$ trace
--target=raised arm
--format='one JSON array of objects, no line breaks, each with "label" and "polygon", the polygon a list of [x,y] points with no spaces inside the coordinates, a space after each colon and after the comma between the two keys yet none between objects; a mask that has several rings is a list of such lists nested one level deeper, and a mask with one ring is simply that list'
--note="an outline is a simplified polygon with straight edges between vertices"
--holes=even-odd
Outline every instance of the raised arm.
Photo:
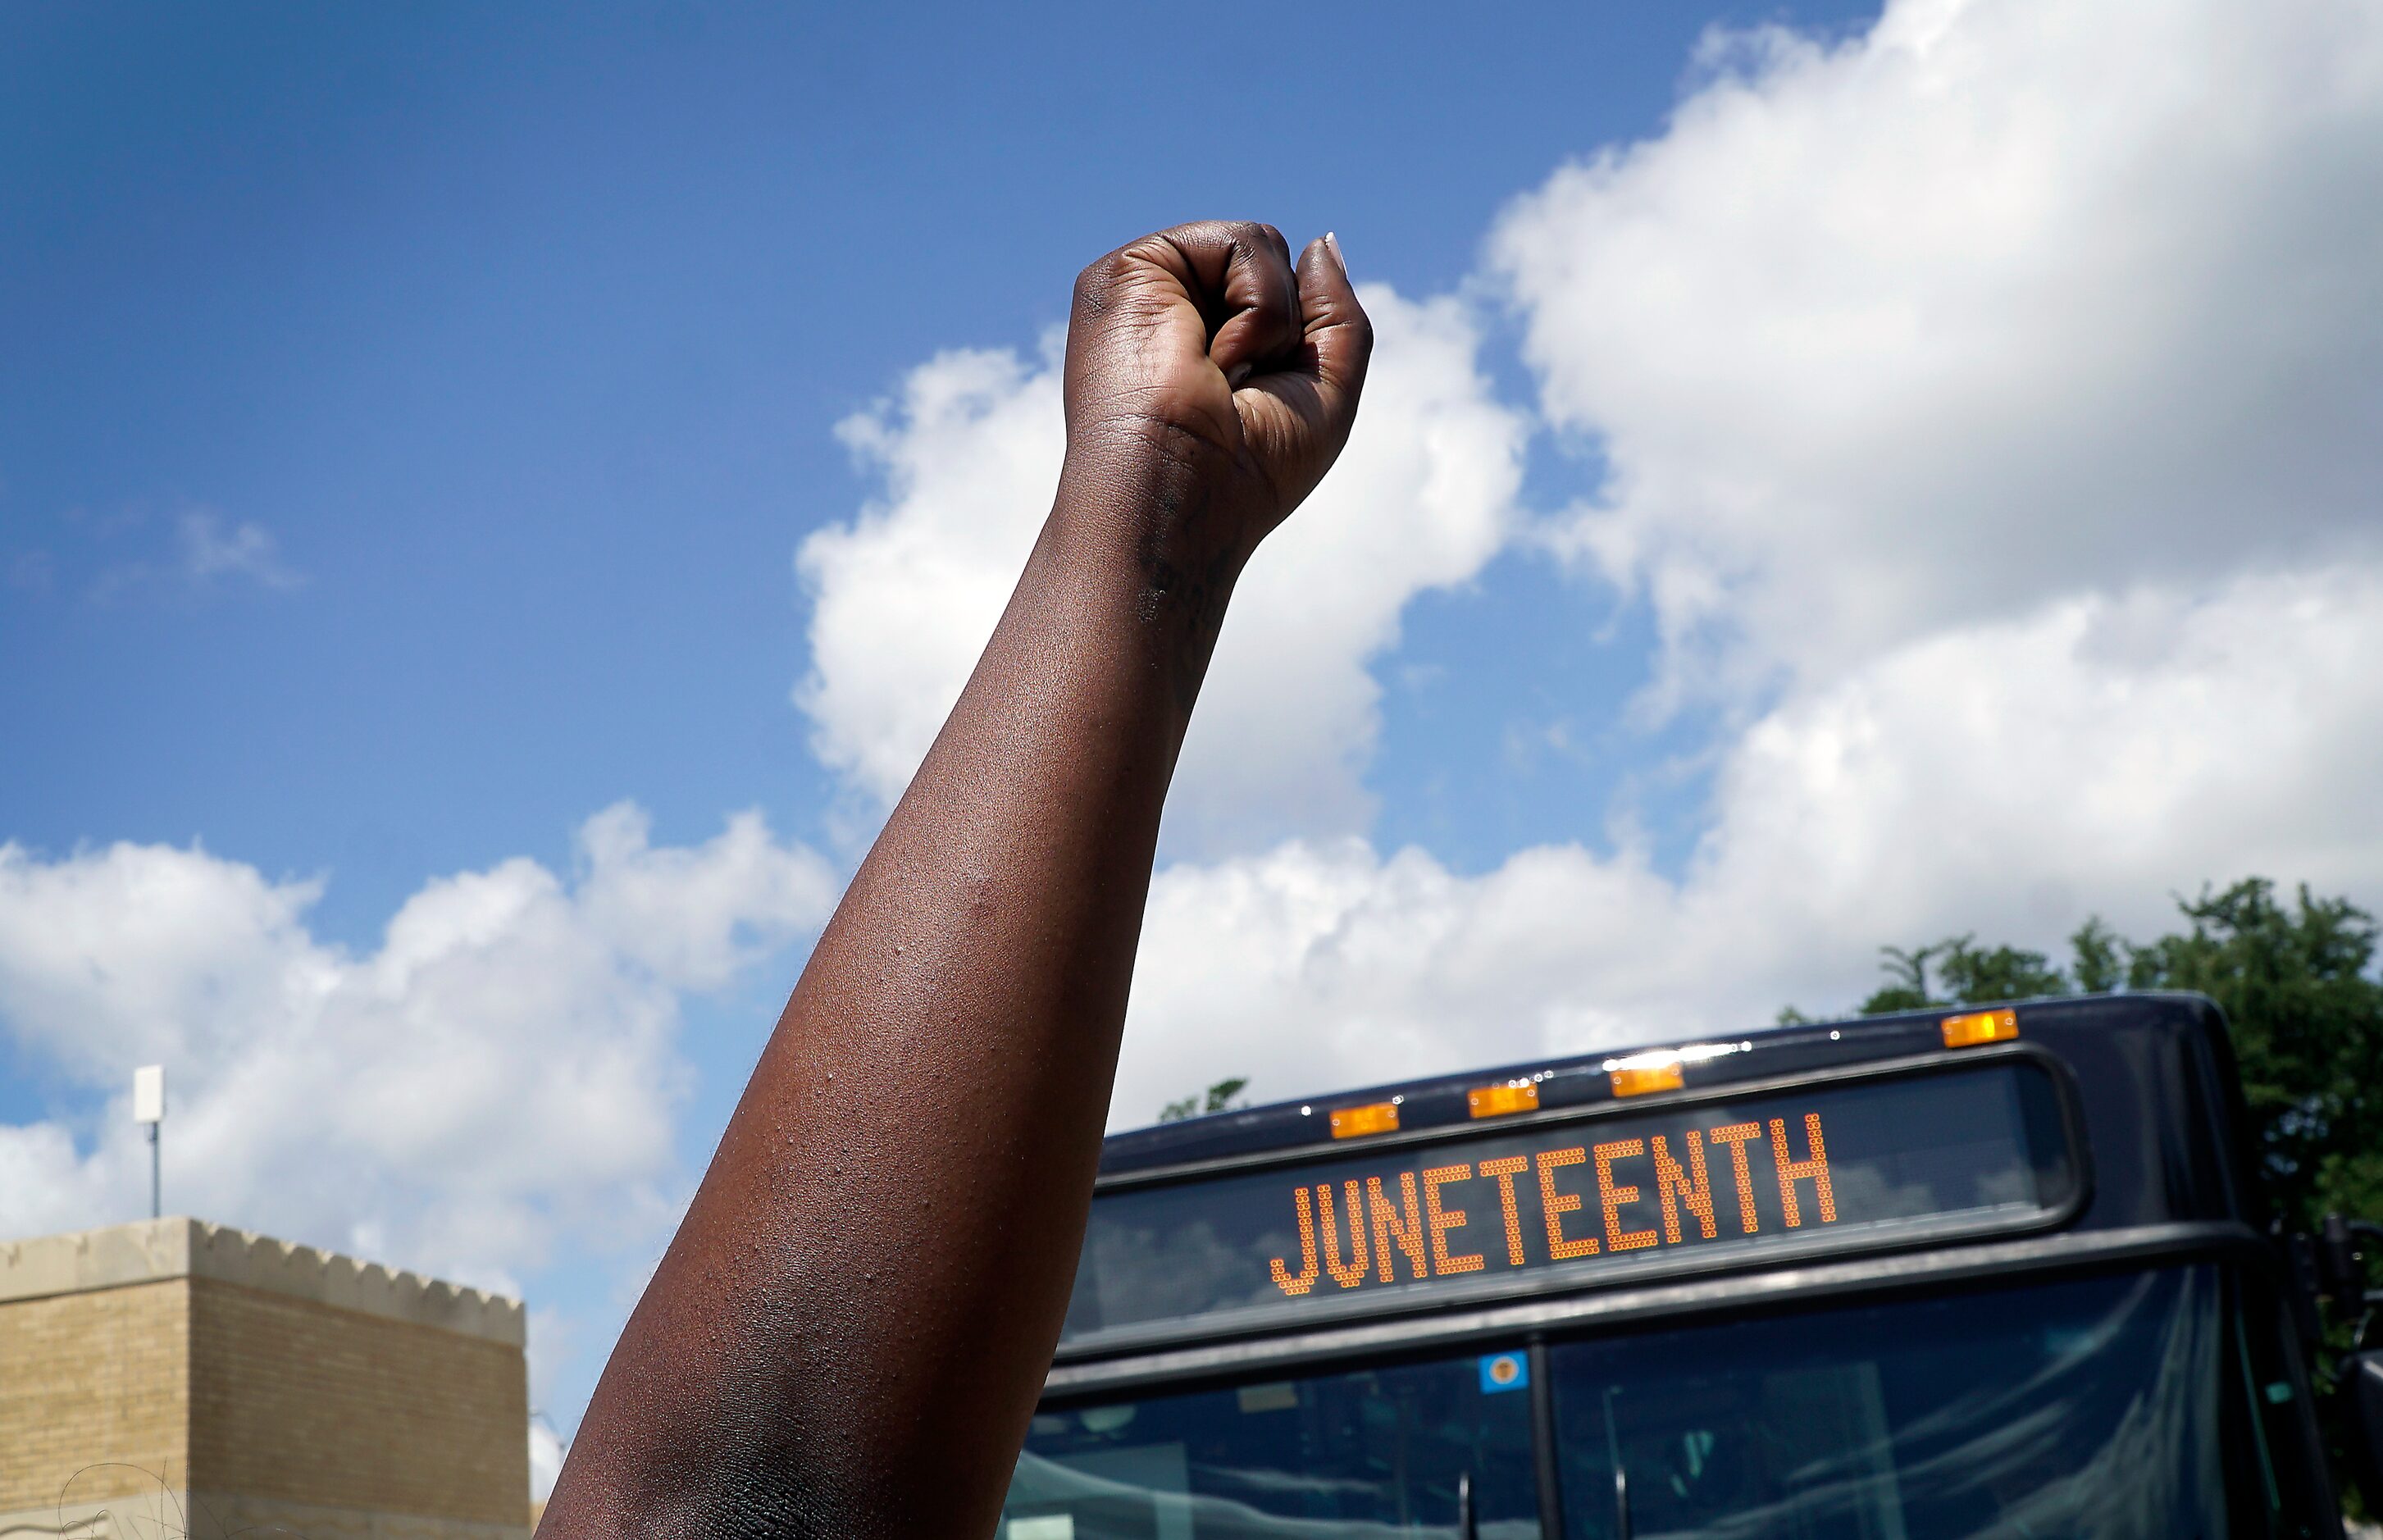
[{"label": "raised arm", "polygon": [[1371,332],[1331,240],[1312,242],[1297,264],[1270,226],[1200,223],[1149,236],[1093,263],[1078,280],[1066,361],[1068,450],[1054,505],[1006,611],[957,705],[820,939],[678,1232],[603,1374],[541,1526],[546,1540],[633,1536],[987,1537],[1062,1323],[1088,1206],[1165,793],[1235,579],[1259,541],[1315,487],[1345,442],[1365,372]]}]

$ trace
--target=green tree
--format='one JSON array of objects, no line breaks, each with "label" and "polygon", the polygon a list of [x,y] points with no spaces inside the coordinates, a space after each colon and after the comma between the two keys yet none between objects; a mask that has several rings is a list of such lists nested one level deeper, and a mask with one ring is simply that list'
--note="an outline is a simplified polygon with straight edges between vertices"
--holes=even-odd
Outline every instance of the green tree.
[{"label": "green tree", "polygon": [[[2315,896],[2303,884],[2288,904],[2267,880],[2252,878],[2177,903],[2186,926],[2140,945],[2092,918],[2070,937],[2071,959],[2064,971],[2042,954],[2006,946],[1982,950],[1967,935],[1912,949],[1882,948],[1886,981],[1860,1008],[1870,1014],[2044,995],[2104,993],[2121,989],[2196,991],[2211,996],[2227,1015],[2265,1188],[2278,1217],[2290,1229],[2314,1231],[2328,1212],[2383,1221],[2383,983],[2375,975],[2378,932],[2374,917],[2344,898]],[[2324,1412],[2336,1469],[2344,1469],[2345,1432]],[[2328,1355],[2348,1349],[2353,1337],[2349,1325],[2338,1323],[2327,1332]],[[2353,1515],[2383,1507],[2377,1494],[2363,1493],[2350,1502]],[[1781,1018],[1806,1019],[1791,1005]]]},{"label": "green tree", "polygon": [[[2120,936],[2096,917],[2070,937],[2071,959],[2064,970],[2043,953],[2005,945],[1980,948],[1970,933],[1912,948],[1882,947],[1883,984],[1858,1007],[1865,1015],[2042,996],[2159,989],[2198,991],[2213,997],[2228,1016],[2266,1188],[2281,1217],[2293,1227],[2314,1227],[2328,1211],[2383,1220],[2383,983],[2374,976],[2378,935],[2375,918],[2345,898],[2315,896],[2303,885],[2287,904],[2269,880],[2252,878],[2178,902],[2186,927],[2142,944]],[[1782,1022],[1810,1019],[1788,1005]]]},{"label": "green tree", "polygon": [[1861,1015],[1874,1015],[1922,1008],[1933,1003],[1928,975],[1928,962],[1948,943],[1942,942],[1908,951],[1891,946],[1882,946],[1882,970],[1889,975],[1891,981],[1871,995],[1858,1008]]},{"label": "green tree", "polygon": [[2126,977],[2127,964],[2121,955],[2130,950],[2130,944],[2121,940],[2097,917],[2090,918],[2071,938],[2073,960],[2071,974],[2076,991],[2082,993],[2104,993],[2118,989]]},{"label": "green tree", "polygon": [[[2071,992],[2069,979],[2041,953],[2004,945],[1989,949],[1977,947],[1973,933],[1911,949],[1882,946],[1882,969],[1890,979],[1859,1005],[1860,1015],[1878,1015],[1956,1003],[1969,1004]],[[1932,962],[1937,981],[1929,978]]]},{"label": "green tree", "polygon": [[2042,953],[2005,945],[1988,949],[1977,948],[1967,936],[1947,943],[1938,969],[1947,993],[1957,1003],[1973,1004],[2066,993],[2070,980]]},{"label": "green tree", "polygon": [[1241,1094],[1250,1083],[1247,1077],[1231,1077],[1210,1085],[1205,1091],[1165,1104],[1157,1115],[1157,1121],[1162,1123],[1184,1120],[1194,1116],[1231,1110],[1246,1103],[1240,1101]]},{"label": "green tree", "polygon": [[2272,882],[2253,878],[2179,904],[2190,929],[2128,950],[2128,987],[2194,990],[2209,994],[2227,1013],[2267,1186],[2288,1225],[2311,1227],[2329,1210],[2383,1219],[2383,986],[2372,974],[2377,937],[2374,918],[2344,898],[2315,898],[2303,884],[2290,906],[2278,901]]}]

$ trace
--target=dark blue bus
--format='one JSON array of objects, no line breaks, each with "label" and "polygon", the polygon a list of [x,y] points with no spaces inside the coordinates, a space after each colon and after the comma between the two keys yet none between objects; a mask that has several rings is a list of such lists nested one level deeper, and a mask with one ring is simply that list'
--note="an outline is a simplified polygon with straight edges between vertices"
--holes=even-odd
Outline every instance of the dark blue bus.
[{"label": "dark blue bus", "polygon": [[1782,1535],[1807,1540],[2340,1535],[2307,1367],[2316,1344],[2304,1287],[2262,1210],[2225,1023],[2204,998],[2142,993],[1801,1026],[1618,1057],[1556,1060],[1216,1115],[1109,1138],[1066,1329],[1003,1514],[1006,1540],[1524,1540]]}]

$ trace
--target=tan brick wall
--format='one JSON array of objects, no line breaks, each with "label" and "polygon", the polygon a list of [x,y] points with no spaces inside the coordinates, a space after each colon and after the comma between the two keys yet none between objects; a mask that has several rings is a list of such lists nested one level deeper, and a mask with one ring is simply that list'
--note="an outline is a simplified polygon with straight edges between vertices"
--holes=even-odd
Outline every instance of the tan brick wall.
[{"label": "tan brick wall", "polygon": [[63,1497],[69,1502],[157,1490],[162,1480],[181,1486],[189,1465],[186,1357],[190,1337],[190,1279],[180,1278],[85,1293],[0,1301],[0,1512],[54,1510]]},{"label": "tan brick wall", "polygon": [[[510,1523],[500,1525],[464,1520],[296,1503],[253,1497],[200,1492],[191,1494],[191,1509],[199,1516],[186,1540],[530,1540],[529,1530],[518,1516]],[[162,1540],[119,1529],[113,1540]],[[43,1540],[39,1537],[11,1537],[6,1540]]]},{"label": "tan brick wall", "polygon": [[153,1540],[184,1511],[195,1540],[271,1526],[327,1540],[527,1540],[527,1419],[523,1314],[519,1301],[183,1217],[0,1242],[0,1540],[29,1540],[104,1509]]},{"label": "tan brick wall", "polygon": [[237,1495],[154,1487],[146,1491],[15,1512],[0,1511],[0,1535],[8,1540],[531,1540],[529,1524],[503,1524],[294,1503]]},{"label": "tan brick wall", "polygon": [[191,1486],[302,1503],[515,1526],[524,1524],[528,1498],[526,1376],[520,1347],[203,1277],[191,1280]]},{"label": "tan brick wall", "polygon": [[186,1492],[154,1485],[142,1492],[115,1494],[96,1500],[45,1504],[37,1509],[0,1513],[0,1535],[8,1540],[317,1540],[313,1536],[232,1536],[193,1512]]}]

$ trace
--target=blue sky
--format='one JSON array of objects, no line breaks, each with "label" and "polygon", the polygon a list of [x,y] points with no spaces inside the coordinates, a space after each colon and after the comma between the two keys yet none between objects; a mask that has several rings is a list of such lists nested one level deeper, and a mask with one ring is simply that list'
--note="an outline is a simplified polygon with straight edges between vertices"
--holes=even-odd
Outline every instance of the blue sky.
[{"label": "blue sky", "polygon": [[[1195,37],[1168,11],[1105,7],[962,16],[690,6],[644,8],[428,7],[402,12],[68,8],[15,12],[0,71],[1,261],[0,556],[17,575],[0,633],[12,657],[0,706],[36,748],[0,766],[11,836],[54,851],[85,841],[202,839],[275,872],[333,873],[316,925],[358,944],[424,876],[525,851],[555,859],[585,810],[633,795],[681,838],[748,804],[806,830],[825,791],[784,696],[804,646],[788,560],[803,530],[850,513],[864,490],[830,428],[938,348],[1025,344],[1058,320],[1077,265],[1148,227],[1245,210],[1301,232],[1335,227],[1364,275],[1428,292],[1463,283],[1495,209],[1565,158],[1658,128],[1702,24],[1775,14],[1608,6],[1512,12],[1499,26],[1426,7],[1216,11]],[[1595,829],[1563,796],[1479,831],[1427,811],[1435,777],[1515,798],[1469,712],[1462,733],[1423,730],[1380,767],[1389,822],[1477,863],[1512,837]],[[268,530],[299,587],[177,583],[176,521],[194,510]],[[1459,658],[1505,607],[1488,590],[1423,622],[1424,645]]]},{"label": "blue sky", "polygon": [[[806,529],[849,515],[869,489],[831,429],[940,348],[1025,345],[1060,321],[1074,269],[1142,229],[1217,214],[1338,232],[1364,276],[1430,292],[1463,284],[1498,204],[1567,157],[1658,127],[1703,24],[1780,15],[1833,26],[1851,12],[1559,6],[1510,12],[1496,26],[1431,7],[1227,8],[1187,31],[1179,13],[1095,6],[974,15],[690,5],[360,9],[68,7],[11,12],[0,74],[0,546],[1,715],[19,748],[0,758],[0,836],[53,856],[114,841],[193,843],[275,875],[327,880],[310,919],[318,937],[369,951],[391,911],[427,879],[525,855],[564,868],[578,820],[622,796],[651,811],[659,840],[699,840],[731,809],[761,807],[779,829],[821,840],[832,793],[787,695],[806,646],[791,555]],[[1476,868],[1533,839],[1597,836],[1611,773],[1591,724],[1587,762],[1518,752],[1508,727],[1598,717],[1644,672],[1634,628],[1597,640],[1577,621],[1611,607],[1538,561],[1521,556],[1417,613],[1374,774],[1385,832]],[[790,976],[784,967],[692,1007],[700,1106],[684,1124],[683,1155],[698,1164]],[[95,1091],[20,1051],[0,1092],[0,1116],[88,1115]],[[185,520],[269,536],[269,570],[195,572]],[[1510,679],[1497,662],[1525,649],[1558,666]]]},{"label": "blue sky", "polygon": [[1047,493],[1056,400],[1043,352],[1081,264],[1151,227],[1223,214],[1338,234],[1386,327],[1364,440],[1244,589],[1170,825],[1119,1087],[1119,1122],[1228,1072],[1284,1096],[1384,1076],[1667,1038],[1859,998],[1880,945],[1968,930],[2052,947],[2089,912],[2150,930],[2172,892],[2252,871],[2383,899],[2369,743],[2383,727],[2374,478],[2383,468],[2383,42],[2348,0],[2278,19],[2198,1],[1913,0],[1895,6],[1227,7],[1200,14],[1093,6],[974,15],[747,6],[18,7],[0,17],[0,1235],[114,1221],[140,1211],[146,1168],[119,1114],[130,1066],[165,1058],[178,1078],[168,1177],[202,1214],[525,1291],[539,1312],[538,1395],[567,1428],[832,896],[970,653]]}]

